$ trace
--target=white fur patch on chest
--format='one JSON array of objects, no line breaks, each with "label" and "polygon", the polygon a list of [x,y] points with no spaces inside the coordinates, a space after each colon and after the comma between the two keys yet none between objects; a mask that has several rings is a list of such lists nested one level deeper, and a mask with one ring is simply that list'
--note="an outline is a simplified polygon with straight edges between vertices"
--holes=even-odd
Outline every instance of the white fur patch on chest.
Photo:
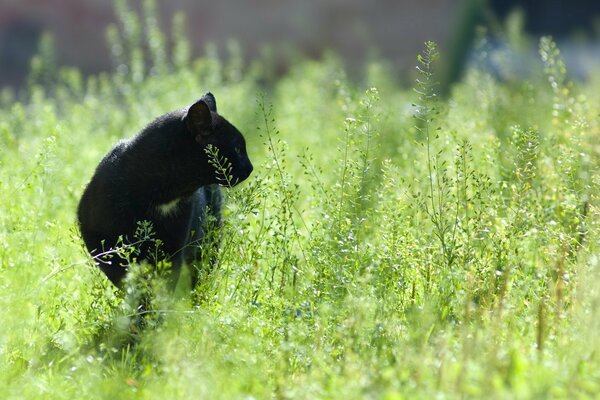
[{"label": "white fur patch on chest", "polygon": [[175,214],[179,209],[179,203],[181,199],[177,198],[169,202],[162,204],[157,205],[156,208],[157,212],[162,216],[167,216]]}]

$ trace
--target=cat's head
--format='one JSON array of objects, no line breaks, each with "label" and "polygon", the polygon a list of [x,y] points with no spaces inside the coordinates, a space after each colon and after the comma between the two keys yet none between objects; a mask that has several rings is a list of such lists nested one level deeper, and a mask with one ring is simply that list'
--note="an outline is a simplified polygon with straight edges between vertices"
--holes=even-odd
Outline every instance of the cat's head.
[{"label": "cat's head", "polygon": [[196,102],[190,106],[184,114],[183,119],[189,132],[193,135],[195,141],[206,155],[209,166],[213,168],[215,179],[214,183],[218,183],[225,186],[233,186],[243,181],[251,174],[253,167],[247,155],[245,139],[238,129],[217,113],[217,109],[215,97],[209,91]]}]

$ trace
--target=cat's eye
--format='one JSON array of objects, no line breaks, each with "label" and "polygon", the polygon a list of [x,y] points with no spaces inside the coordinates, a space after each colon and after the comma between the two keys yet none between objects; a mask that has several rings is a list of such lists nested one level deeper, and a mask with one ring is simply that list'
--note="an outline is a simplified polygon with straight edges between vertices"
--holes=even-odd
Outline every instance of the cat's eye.
[{"label": "cat's eye", "polygon": [[235,149],[234,149],[236,154],[239,155],[241,154],[241,148],[239,147],[235,147]]}]

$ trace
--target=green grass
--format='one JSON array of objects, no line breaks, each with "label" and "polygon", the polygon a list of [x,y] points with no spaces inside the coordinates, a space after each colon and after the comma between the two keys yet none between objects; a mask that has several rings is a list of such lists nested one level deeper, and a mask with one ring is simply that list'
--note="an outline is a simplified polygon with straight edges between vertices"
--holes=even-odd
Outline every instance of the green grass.
[{"label": "green grass", "polygon": [[[599,255],[600,75],[582,84],[569,82],[560,54],[550,39],[541,41],[539,64],[526,76],[507,75],[501,82],[474,63],[446,100],[436,97],[436,46],[428,42],[416,63],[420,69],[415,90],[399,86],[382,63],[370,64],[364,83],[350,81],[335,56],[319,62],[300,61],[280,80],[268,76],[269,62],[258,60],[244,69],[234,48],[227,63],[208,53],[203,59],[189,61],[189,47],[180,34],[173,58],[164,50],[162,33],[147,28],[148,54],[142,55],[140,23],[152,27],[152,17],[141,20],[120,3],[116,5],[131,31],[108,30],[116,65],[115,72],[85,79],[76,70],[54,67],[50,39],[35,60],[29,91],[18,102],[6,91],[0,104],[0,399],[124,398],[297,398],[586,398],[600,393],[600,296]],[[75,221],[76,203],[100,158],[120,139],[132,136],[156,116],[190,103],[209,89],[216,95],[220,112],[244,132],[255,171],[247,182],[227,192],[224,230],[218,268],[204,280],[193,296],[156,290],[154,305],[162,322],[135,334],[138,344],[129,347],[132,296],[117,292],[92,264],[83,247]]]}]

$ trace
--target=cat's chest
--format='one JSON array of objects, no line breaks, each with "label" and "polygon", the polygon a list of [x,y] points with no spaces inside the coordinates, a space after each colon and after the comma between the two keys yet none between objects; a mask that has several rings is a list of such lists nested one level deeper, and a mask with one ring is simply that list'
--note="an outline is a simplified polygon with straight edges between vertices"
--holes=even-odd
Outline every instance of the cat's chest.
[{"label": "cat's chest", "polygon": [[165,203],[159,204],[154,207],[154,210],[159,217],[167,217],[174,216],[180,213],[181,211],[183,200],[182,198],[177,198]]}]

